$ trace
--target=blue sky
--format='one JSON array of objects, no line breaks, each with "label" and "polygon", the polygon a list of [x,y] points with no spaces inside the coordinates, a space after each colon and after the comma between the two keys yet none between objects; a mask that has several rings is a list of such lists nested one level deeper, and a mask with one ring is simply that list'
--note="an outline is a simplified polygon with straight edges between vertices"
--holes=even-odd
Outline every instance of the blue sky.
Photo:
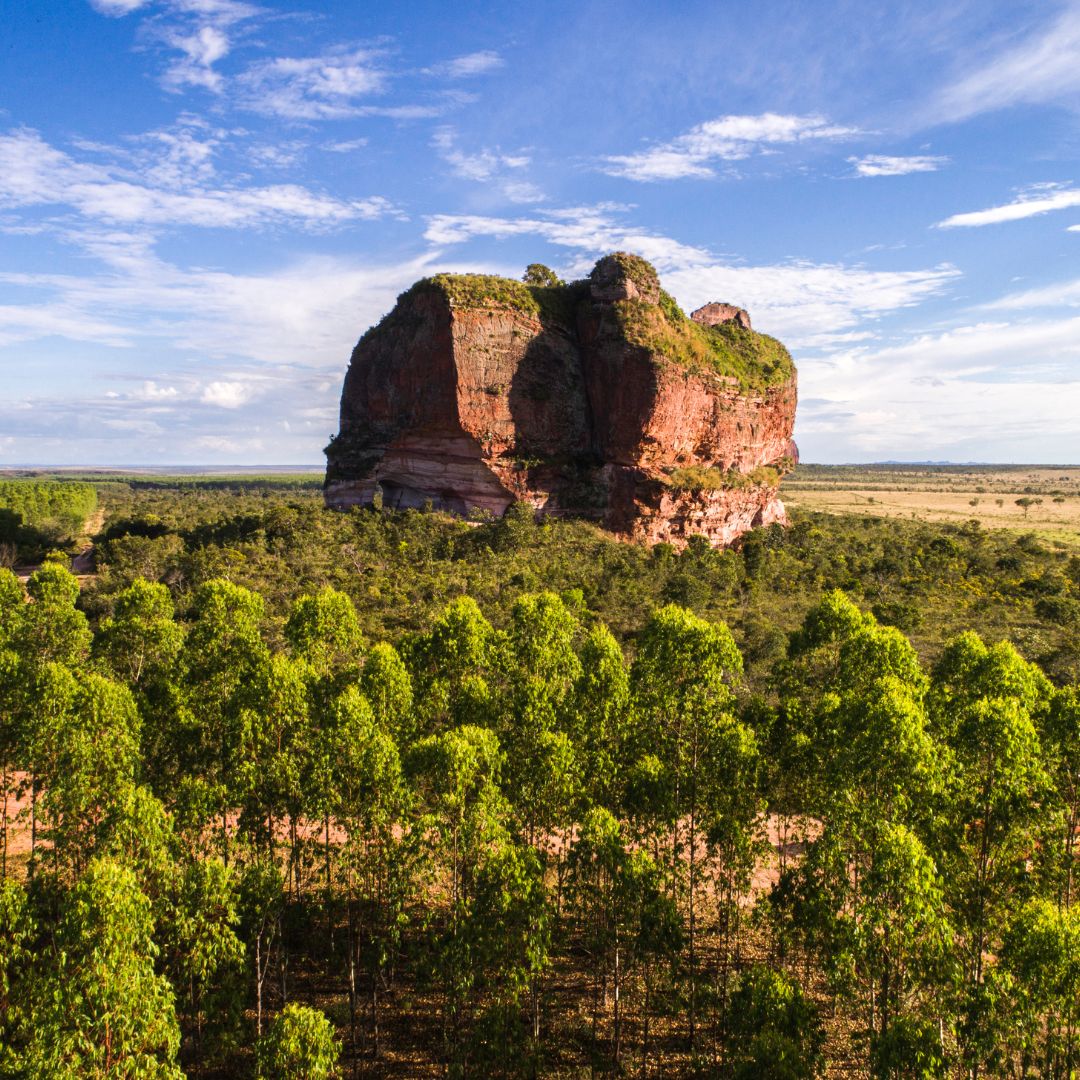
[{"label": "blue sky", "polygon": [[799,363],[801,399],[796,434],[805,459],[1080,462],[1080,1],[1021,5],[983,0],[685,2],[390,3],[288,0],[0,0],[0,464],[321,464],[352,344],[415,278],[442,269],[519,274],[533,260],[578,276],[604,251],[630,249],[649,257],[687,310],[713,298],[747,306],[758,328],[783,338]]}]

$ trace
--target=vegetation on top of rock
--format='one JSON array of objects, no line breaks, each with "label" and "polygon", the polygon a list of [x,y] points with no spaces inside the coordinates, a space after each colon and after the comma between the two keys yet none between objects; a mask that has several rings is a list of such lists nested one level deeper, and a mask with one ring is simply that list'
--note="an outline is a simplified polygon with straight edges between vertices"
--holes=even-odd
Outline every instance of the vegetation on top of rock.
[{"label": "vegetation on top of rock", "polygon": [[660,288],[656,270],[647,260],[627,252],[616,252],[598,260],[587,280],[564,283],[545,264],[529,264],[521,282],[496,275],[440,273],[420,280],[398,298],[398,305],[381,325],[392,319],[405,299],[433,287],[445,295],[454,309],[497,307],[517,312],[530,318],[569,326],[573,323],[577,306],[587,296],[590,285],[605,288],[624,279],[632,283],[639,296],[632,299],[613,300],[620,326],[628,341],[692,370],[708,371],[737,380],[742,392],[755,392],[790,381],[795,370],[789,352],[777,339],[729,322],[710,327],[691,321],[671,294]]},{"label": "vegetation on top of rock", "polygon": [[776,339],[730,322],[714,326],[703,326],[689,319],[669,294],[662,293],[658,306],[638,300],[621,300],[614,305],[623,331],[629,341],[691,370],[709,371],[737,380],[741,391],[750,392],[782,385],[792,378],[795,368],[788,350]]},{"label": "vegetation on top of rock", "polygon": [[539,286],[559,286],[565,283],[552,270],[544,264],[532,263],[526,267],[522,280],[526,285]]},{"label": "vegetation on top of rock", "polygon": [[631,253],[619,251],[604,257],[597,262],[590,274],[590,280],[595,282],[609,279],[613,276],[621,276],[631,281],[642,295],[647,297],[660,289],[658,273],[651,263],[642,257]]},{"label": "vegetation on top of rock", "polygon": [[[532,264],[526,272],[535,271],[533,275],[537,280],[528,283],[495,275],[442,273],[420,280],[398,300],[423,288],[435,287],[448,298],[453,308],[501,307],[544,321],[572,322],[576,303],[585,295],[585,284],[581,282],[562,283],[553,272],[539,264]],[[551,276],[548,282],[539,281],[543,271]]]}]

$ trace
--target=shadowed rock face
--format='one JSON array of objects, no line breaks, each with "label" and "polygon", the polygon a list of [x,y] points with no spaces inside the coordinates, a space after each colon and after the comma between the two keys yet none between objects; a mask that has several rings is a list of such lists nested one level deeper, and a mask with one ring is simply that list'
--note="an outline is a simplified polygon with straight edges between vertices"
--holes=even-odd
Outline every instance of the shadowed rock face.
[{"label": "shadowed rock face", "polygon": [[362,338],[353,353],[342,394],[340,431],[327,449],[326,502],[335,508],[370,504],[379,491],[385,507],[434,507],[464,514],[480,509],[500,516],[514,501],[526,501],[541,513],[592,518],[623,537],[681,544],[697,533],[717,544],[729,544],[755,525],[785,520],[776,488],[790,461],[796,394],[795,372],[783,347],[730,315],[717,324],[690,321],[664,293],[650,264],[621,252],[600,260],[587,282],[544,288],[479,275],[442,275],[419,282],[399,298],[394,310]]}]

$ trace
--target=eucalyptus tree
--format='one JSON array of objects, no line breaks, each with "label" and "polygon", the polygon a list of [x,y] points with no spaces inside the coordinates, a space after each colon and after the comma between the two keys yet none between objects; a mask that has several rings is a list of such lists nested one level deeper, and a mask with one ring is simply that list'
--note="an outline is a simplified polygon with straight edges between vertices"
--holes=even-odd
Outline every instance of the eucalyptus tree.
[{"label": "eucalyptus tree", "polygon": [[577,757],[564,717],[582,668],[574,647],[580,626],[559,595],[547,592],[520,596],[512,606],[510,624],[503,646],[501,660],[506,687],[498,732],[506,754],[505,788],[511,795],[529,843],[535,843],[555,829],[568,825],[581,783]]},{"label": "eucalyptus tree", "polygon": [[174,788],[178,778],[180,748],[176,744],[176,718],[182,707],[182,679],[177,668],[185,634],[176,620],[172,597],[166,586],[138,579],[116,597],[112,614],[101,622],[94,639],[93,654],[113,677],[125,683],[134,693],[142,720],[141,751],[143,776],[162,795]]},{"label": "eucalyptus tree", "polygon": [[270,654],[260,632],[265,607],[260,596],[227,581],[219,579],[208,581],[195,592],[192,608],[193,621],[182,652],[185,681],[184,767],[187,790],[182,794],[191,825],[196,831],[216,815],[220,823],[220,845],[223,858],[228,864],[230,851],[228,815],[235,802],[246,716],[260,704],[260,688],[264,687]]},{"label": "eucalyptus tree", "polygon": [[26,763],[22,717],[25,688],[23,674],[25,668],[12,650],[0,647],[0,782],[2,806],[0,824],[0,884],[7,879],[10,817],[10,799],[18,791],[17,770]]},{"label": "eucalyptus tree", "polygon": [[817,1008],[794,980],[785,973],[754,965],[742,974],[733,993],[725,1034],[725,1046],[728,1066],[735,1080],[813,1080],[821,1074],[825,1066],[825,1032]]},{"label": "eucalyptus tree", "polygon": [[379,721],[392,735],[400,747],[408,747],[418,735],[414,704],[412,679],[402,658],[396,649],[388,643],[378,643],[372,647],[366,656],[360,679],[360,687]]},{"label": "eucalyptus tree", "polygon": [[[461,995],[484,1001],[483,1009],[467,1042],[469,1069],[496,1075],[536,1075],[541,1041],[541,981],[550,965],[551,912],[540,858],[532,847],[505,840],[494,843],[478,867],[472,894],[463,917],[460,934],[445,941],[444,948],[460,953],[450,961],[461,974]],[[528,1000],[527,1018],[521,1006]]]},{"label": "eucalyptus tree", "polygon": [[0,883],[0,1076],[19,1076],[21,1052],[28,1038],[33,998],[30,976],[37,953],[37,926],[27,890],[20,882],[9,880]]},{"label": "eucalyptus tree", "polygon": [[1020,1037],[1020,1065],[1025,1074],[1034,1066],[1045,1077],[1073,1077],[1080,1062],[1080,907],[1064,907],[1045,899],[1031,900],[1015,913],[1003,938],[1000,962],[1007,984],[1010,1027],[1017,1029]]},{"label": "eucalyptus tree", "polygon": [[449,1050],[459,1048],[473,974],[461,936],[472,901],[477,870],[487,849],[508,839],[506,824],[510,810],[499,784],[504,756],[497,736],[491,730],[467,725],[425,738],[414,746],[407,761],[408,771],[419,797],[422,814],[417,826],[427,837],[431,869],[436,875],[430,887],[444,881],[450,908],[435,951],[435,977],[444,995],[443,1023],[444,1039]]},{"label": "eucalyptus tree", "polygon": [[1044,725],[1044,745],[1049,757],[1049,765],[1056,796],[1063,809],[1063,833],[1060,845],[1059,896],[1064,907],[1072,907],[1076,892],[1077,835],[1080,830],[1080,687],[1072,686],[1058,691],[1055,695]]},{"label": "eucalyptus tree", "polygon": [[423,734],[432,734],[451,726],[490,726],[493,719],[493,689],[491,683],[497,663],[499,637],[472,597],[460,597],[449,604],[427,633],[407,638],[403,643],[405,658],[412,676],[414,693],[419,706],[419,721]]},{"label": "eucalyptus tree", "polygon": [[10,644],[29,665],[36,666],[52,662],[74,667],[81,665],[88,655],[92,636],[86,616],[75,607],[79,596],[79,581],[59,562],[47,562],[31,575],[26,583],[30,602],[26,606],[11,635]]},{"label": "eucalyptus tree", "polygon": [[50,662],[42,665],[21,664],[15,669],[20,683],[20,690],[14,719],[17,743],[15,765],[26,773],[30,796],[31,847],[29,873],[34,874],[37,862],[39,793],[43,784],[56,774],[61,742],[69,725],[78,689],[77,680],[70,670],[62,664]]},{"label": "eucalyptus tree", "polygon": [[[722,624],[714,625],[673,604],[654,614],[640,635],[638,652],[630,672],[637,726],[636,745],[657,754],[672,788],[671,868],[678,867],[686,835],[689,968],[692,982],[689,1017],[691,1045],[696,1036],[696,901],[701,827],[706,824],[717,836],[717,849],[729,854],[743,846],[733,834],[751,827],[758,807],[746,794],[755,787],[752,759],[756,753],[753,735],[736,720],[734,687],[742,674],[742,658],[728,629]],[[701,812],[711,805],[704,819]]]},{"label": "eucalyptus tree", "polygon": [[367,967],[372,1054],[378,1057],[380,1040],[379,992],[393,963],[405,920],[405,906],[412,893],[416,838],[406,817],[410,798],[403,779],[399,751],[392,734],[356,687],[348,687],[332,702],[330,729],[335,749],[331,772],[332,813],[346,835],[342,858],[346,901],[349,1003],[351,1042],[356,1053],[359,995],[357,972]]},{"label": "eucalyptus tree", "polygon": [[231,869],[214,857],[189,861],[176,876],[157,936],[161,943],[163,966],[174,989],[181,1028],[191,1039],[194,1069],[201,1071],[208,1050],[217,1057],[238,1037],[245,996],[245,948],[239,937],[238,889]]},{"label": "eucalyptus tree", "polygon": [[1049,830],[1051,844],[1056,827],[1037,723],[1048,707],[1052,690],[1043,675],[1005,643],[987,647],[975,634],[964,634],[946,647],[936,668],[930,699],[931,717],[955,756],[955,774],[949,802],[951,828],[943,831],[943,867],[957,927],[964,934],[964,1020],[962,1035],[969,1068],[977,1072],[996,1034],[985,1029],[992,1012],[985,982],[988,954],[997,952],[1011,909],[1033,891],[1035,883],[1030,867]]},{"label": "eucalyptus tree", "polygon": [[42,776],[45,790],[43,804],[47,814],[55,864],[66,868],[69,873],[79,873],[105,838],[114,815],[122,809],[134,786],[139,762],[140,718],[132,695],[126,687],[94,673],[80,672],[76,679],[75,692],[61,728],[53,731],[46,772]]},{"label": "eucalyptus tree", "polygon": [[682,921],[666,886],[662,869],[646,852],[632,849],[617,819],[602,806],[588,810],[569,854],[568,892],[571,908],[579,923],[582,940],[590,958],[592,973],[592,1028],[594,1049],[598,1043],[601,1003],[607,1009],[609,981],[613,1008],[611,1044],[612,1064],[619,1069],[623,1046],[624,1014],[624,985],[637,964],[644,967],[641,1058],[643,1075],[648,1069],[651,996],[654,984],[653,973],[656,960],[673,961],[683,945]]},{"label": "eucalyptus tree", "polygon": [[605,806],[613,812],[619,806],[626,765],[624,754],[629,718],[629,675],[621,646],[607,627],[600,623],[586,635],[580,650],[581,673],[575,685],[564,723],[580,759],[586,798],[589,803]]},{"label": "eucalyptus tree", "polygon": [[139,889],[134,873],[111,859],[95,859],[68,895],[56,933],[55,946],[40,958],[34,975],[33,1008],[24,1062],[28,1075],[76,1079],[134,1076],[164,1080],[182,1080],[177,1058],[180,1036],[171,989],[165,977],[154,972],[158,951],[153,940],[153,923],[149,902]]},{"label": "eucalyptus tree", "polygon": [[268,1030],[260,1039],[256,1048],[257,1069],[256,1074],[259,1080],[331,1080],[336,1074],[341,1051],[332,1026],[322,1011],[298,1004],[288,1004],[274,1019]]},{"label": "eucalyptus tree", "polygon": [[234,800],[241,806],[240,827],[255,845],[263,847],[273,859],[279,822],[288,822],[289,848],[287,880],[293,897],[299,894],[299,855],[298,822],[305,809],[306,780],[316,751],[311,723],[308,671],[306,664],[278,652],[257,670],[255,683],[248,688],[248,701],[238,714],[237,739],[231,771]]},{"label": "eucalyptus tree", "polygon": [[24,617],[27,597],[22,585],[16,575],[6,567],[0,567],[0,651],[9,648],[14,640],[18,639],[20,626]]},{"label": "eucalyptus tree", "polygon": [[[871,806],[831,820],[799,869],[795,919],[820,957],[835,988],[851,999],[863,1020],[869,1047],[871,1072],[879,1076],[911,1075],[917,1059],[938,1061],[937,1072],[925,1075],[943,1075],[945,1056],[943,1032],[948,1012],[948,996],[954,965],[954,935],[945,902],[943,882],[937,866],[916,834],[902,823],[885,819]],[[912,1045],[910,1034],[918,1029],[927,1037]],[[912,1056],[901,1061],[901,1051]]]}]

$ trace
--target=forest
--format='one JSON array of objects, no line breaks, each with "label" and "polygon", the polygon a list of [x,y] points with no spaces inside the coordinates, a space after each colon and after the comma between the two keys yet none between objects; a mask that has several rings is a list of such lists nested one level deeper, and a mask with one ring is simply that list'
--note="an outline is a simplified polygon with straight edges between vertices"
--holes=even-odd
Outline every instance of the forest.
[{"label": "forest", "polygon": [[434,512],[324,511],[315,483],[253,479],[202,483],[115,478],[95,485],[105,521],[95,541],[95,573],[76,580],[69,568],[75,537],[23,576],[0,568],[0,766],[4,782],[0,904],[0,1075],[16,1077],[766,1077],[1071,1077],[1080,1067],[1080,908],[1075,901],[1080,794],[1080,550],[1064,541],[980,526],[800,512],[727,551],[620,544],[582,522],[535,522],[527,509],[465,523]]},{"label": "forest", "polygon": [[0,481],[0,565],[13,561],[18,552],[42,553],[73,535],[77,535],[97,506],[97,489],[91,482],[14,479]]}]

